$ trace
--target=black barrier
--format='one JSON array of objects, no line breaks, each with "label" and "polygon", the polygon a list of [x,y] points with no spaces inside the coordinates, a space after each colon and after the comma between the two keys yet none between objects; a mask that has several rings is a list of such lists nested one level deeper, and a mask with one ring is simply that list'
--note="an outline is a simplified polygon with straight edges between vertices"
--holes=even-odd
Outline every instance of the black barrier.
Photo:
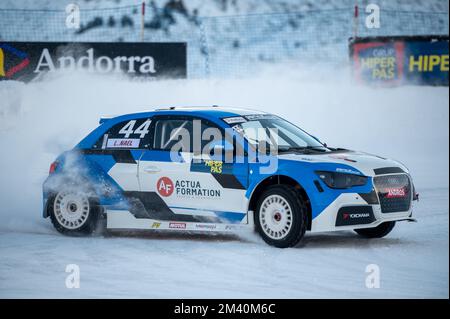
[{"label": "black barrier", "polygon": [[46,73],[62,69],[76,70],[81,69],[97,73],[122,73],[132,76],[151,78],[187,78],[187,52],[186,43],[71,43],[49,42],[0,42],[0,80],[10,80],[29,81]]},{"label": "black barrier", "polygon": [[403,36],[401,37],[374,37],[351,39],[349,45],[350,55],[353,65],[354,74],[357,80],[366,83],[387,84],[391,85],[408,84],[426,85],[445,86],[449,86],[449,36]]}]

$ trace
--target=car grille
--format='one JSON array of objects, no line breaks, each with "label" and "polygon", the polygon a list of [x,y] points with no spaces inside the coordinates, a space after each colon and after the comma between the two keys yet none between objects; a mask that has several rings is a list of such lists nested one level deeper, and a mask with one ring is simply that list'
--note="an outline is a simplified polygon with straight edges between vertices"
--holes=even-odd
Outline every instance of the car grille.
[{"label": "car grille", "polygon": [[395,174],[391,175],[387,175],[379,176],[374,177],[374,183],[379,199],[381,207],[382,213],[388,213],[401,212],[408,211],[410,207],[412,198],[411,183],[408,175],[404,174]]}]

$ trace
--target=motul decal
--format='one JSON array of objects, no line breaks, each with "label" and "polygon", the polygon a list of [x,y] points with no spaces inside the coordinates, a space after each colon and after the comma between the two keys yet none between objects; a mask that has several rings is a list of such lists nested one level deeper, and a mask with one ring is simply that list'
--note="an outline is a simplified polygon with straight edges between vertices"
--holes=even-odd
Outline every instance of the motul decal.
[{"label": "motul decal", "polygon": [[169,224],[169,228],[176,229],[186,229],[186,223],[172,222],[170,223]]}]

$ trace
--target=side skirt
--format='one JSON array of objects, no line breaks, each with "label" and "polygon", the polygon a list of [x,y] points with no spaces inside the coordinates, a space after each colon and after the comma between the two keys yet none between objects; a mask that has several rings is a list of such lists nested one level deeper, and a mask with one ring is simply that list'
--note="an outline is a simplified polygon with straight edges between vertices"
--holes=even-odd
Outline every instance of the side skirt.
[{"label": "side skirt", "polygon": [[[221,223],[188,222],[184,221],[173,221],[141,218],[137,218],[128,211],[122,210],[106,210],[107,218],[107,229],[124,230],[128,229],[129,230],[135,229],[136,230],[162,230],[185,231],[214,232],[229,232],[253,230],[254,226],[252,222],[246,223],[229,224]],[[252,212],[247,213],[248,221],[253,220],[252,216],[253,216]]]}]

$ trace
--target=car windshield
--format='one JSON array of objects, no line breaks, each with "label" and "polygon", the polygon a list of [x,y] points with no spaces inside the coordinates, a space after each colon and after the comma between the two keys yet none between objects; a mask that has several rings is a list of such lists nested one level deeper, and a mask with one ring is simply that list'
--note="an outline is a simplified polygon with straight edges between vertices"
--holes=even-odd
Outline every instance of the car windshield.
[{"label": "car windshield", "polygon": [[324,152],[329,150],[324,145],[301,129],[289,122],[279,117],[272,115],[254,115],[227,119],[223,119],[232,126],[234,130],[242,134],[251,145],[258,149],[262,146],[276,148],[279,152],[296,150],[298,151],[311,150]]}]

